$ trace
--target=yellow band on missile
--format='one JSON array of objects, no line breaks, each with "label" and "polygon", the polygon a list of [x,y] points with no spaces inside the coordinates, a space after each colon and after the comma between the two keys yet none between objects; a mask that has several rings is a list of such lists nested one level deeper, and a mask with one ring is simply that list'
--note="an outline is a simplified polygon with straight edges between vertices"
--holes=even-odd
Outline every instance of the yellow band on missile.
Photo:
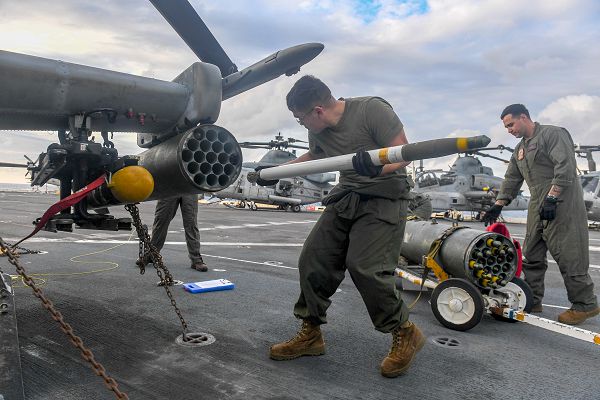
[{"label": "yellow band on missile", "polygon": [[390,164],[390,161],[388,157],[389,149],[387,148],[383,148],[379,150],[378,155],[379,160],[381,164]]},{"label": "yellow band on missile", "polygon": [[144,201],[152,194],[154,187],[154,183],[153,178],[150,172],[141,166],[128,166],[119,170],[112,175],[111,180],[108,187],[117,200],[123,203],[135,203]]},{"label": "yellow band on missile", "polygon": [[456,144],[459,151],[464,151],[468,150],[468,138],[457,138]]},{"label": "yellow band on missile", "polygon": [[600,345],[600,335],[595,335],[594,339],[594,343],[598,345]]}]

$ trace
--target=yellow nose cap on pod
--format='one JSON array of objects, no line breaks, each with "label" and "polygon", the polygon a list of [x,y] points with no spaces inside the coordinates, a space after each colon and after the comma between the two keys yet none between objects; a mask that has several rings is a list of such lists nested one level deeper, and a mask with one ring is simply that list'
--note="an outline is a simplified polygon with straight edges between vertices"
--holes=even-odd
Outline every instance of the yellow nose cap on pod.
[{"label": "yellow nose cap on pod", "polygon": [[112,175],[111,181],[108,186],[115,198],[123,203],[135,203],[144,201],[152,194],[154,187],[154,181],[150,172],[141,166],[128,166],[119,170]]}]

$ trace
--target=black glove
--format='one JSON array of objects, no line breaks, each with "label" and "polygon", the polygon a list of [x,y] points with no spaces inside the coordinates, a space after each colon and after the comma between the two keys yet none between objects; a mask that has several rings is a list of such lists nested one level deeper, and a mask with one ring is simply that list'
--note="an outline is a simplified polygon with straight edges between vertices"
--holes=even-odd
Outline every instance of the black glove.
[{"label": "black glove", "polygon": [[495,204],[487,210],[481,219],[481,221],[485,223],[483,224],[486,226],[490,225],[496,222],[496,221],[499,217],[503,208],[503,206],[498,204]]},{"label": "black glove", "polygon": [[352,160],[353,168],[359,175],[368,176],[372,178],[381,175],[383,165],[377,166],[374,165],[368,152],[364,150],[360,150],[353,156]]},{"label": "black glove", "polygon": [[556,216],[556,210],[558,202],[560,202],[556,197],[552,196],[547,196],[542,204],[540,208],[539,213],[541,220],[545,220],[550,221],[554,220]]},{"label": "black glove", "polygon": [[[279,179],[269,180],[265,180],[259,177],[258,178],[256,182],[256,183],[261,186],[271,186],[276,185],[279,181]],[[259,166],[255,168],[255,171],[258,172],[263,169],[270,168],[274,166]]]}]

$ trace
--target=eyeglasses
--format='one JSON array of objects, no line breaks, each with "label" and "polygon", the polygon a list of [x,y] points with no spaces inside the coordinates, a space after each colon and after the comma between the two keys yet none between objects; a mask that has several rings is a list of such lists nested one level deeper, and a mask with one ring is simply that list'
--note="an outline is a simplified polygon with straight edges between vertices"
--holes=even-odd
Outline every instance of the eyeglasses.
[{"label": "eyeglasses", "polygon": [[301,116],[299,116],[295,118],[297,122],[301,125],[304,125],[304,119],[314,112],[317,106],[314,106],[311,110],[305,113]]}]

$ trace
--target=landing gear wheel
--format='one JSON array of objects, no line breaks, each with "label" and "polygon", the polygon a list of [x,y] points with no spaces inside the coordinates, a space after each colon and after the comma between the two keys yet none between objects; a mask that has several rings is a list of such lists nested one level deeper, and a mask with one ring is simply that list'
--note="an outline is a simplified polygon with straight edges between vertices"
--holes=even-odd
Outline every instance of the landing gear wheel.
[{"label": "landing gear wheel", "polygon": [[484,313],[484,300],[479,290],[470,282],[463,279],[451,278],[441,282],[432,292],[431,301],[431,308],[437,320],[447,328],[459,331],[465,331],[471,329],[479,323]]},{"label": "landing gear wheel", "polygon": [[[524,280],[517,277],[514,277],[506,286],[494,290],[506,293],[509,297],[507,305],[519,311],[530,312],[533,306],[533,294],[532,290]],[[513,323],[517,320],[507,318],[503,316],[492,313],[491,316],[495,319],[500,321]]]},{"label": "landing gear wheel", "polygon": [[251,210],[256,211],[258,209],[257,205],[253,202],[251,202],[249,207],[250,207]]},{"label": "landing gear wheel", "polygon": [[300,212],[301,210],[301,209],[300,205],[296,205],[292,206],[292,211],[295,212]]},{"label": "landing gear wheel", "polygon": [[246,203],[245,201],[241,201],[239,204],[239,208],[244,208],[246,207]]}]

